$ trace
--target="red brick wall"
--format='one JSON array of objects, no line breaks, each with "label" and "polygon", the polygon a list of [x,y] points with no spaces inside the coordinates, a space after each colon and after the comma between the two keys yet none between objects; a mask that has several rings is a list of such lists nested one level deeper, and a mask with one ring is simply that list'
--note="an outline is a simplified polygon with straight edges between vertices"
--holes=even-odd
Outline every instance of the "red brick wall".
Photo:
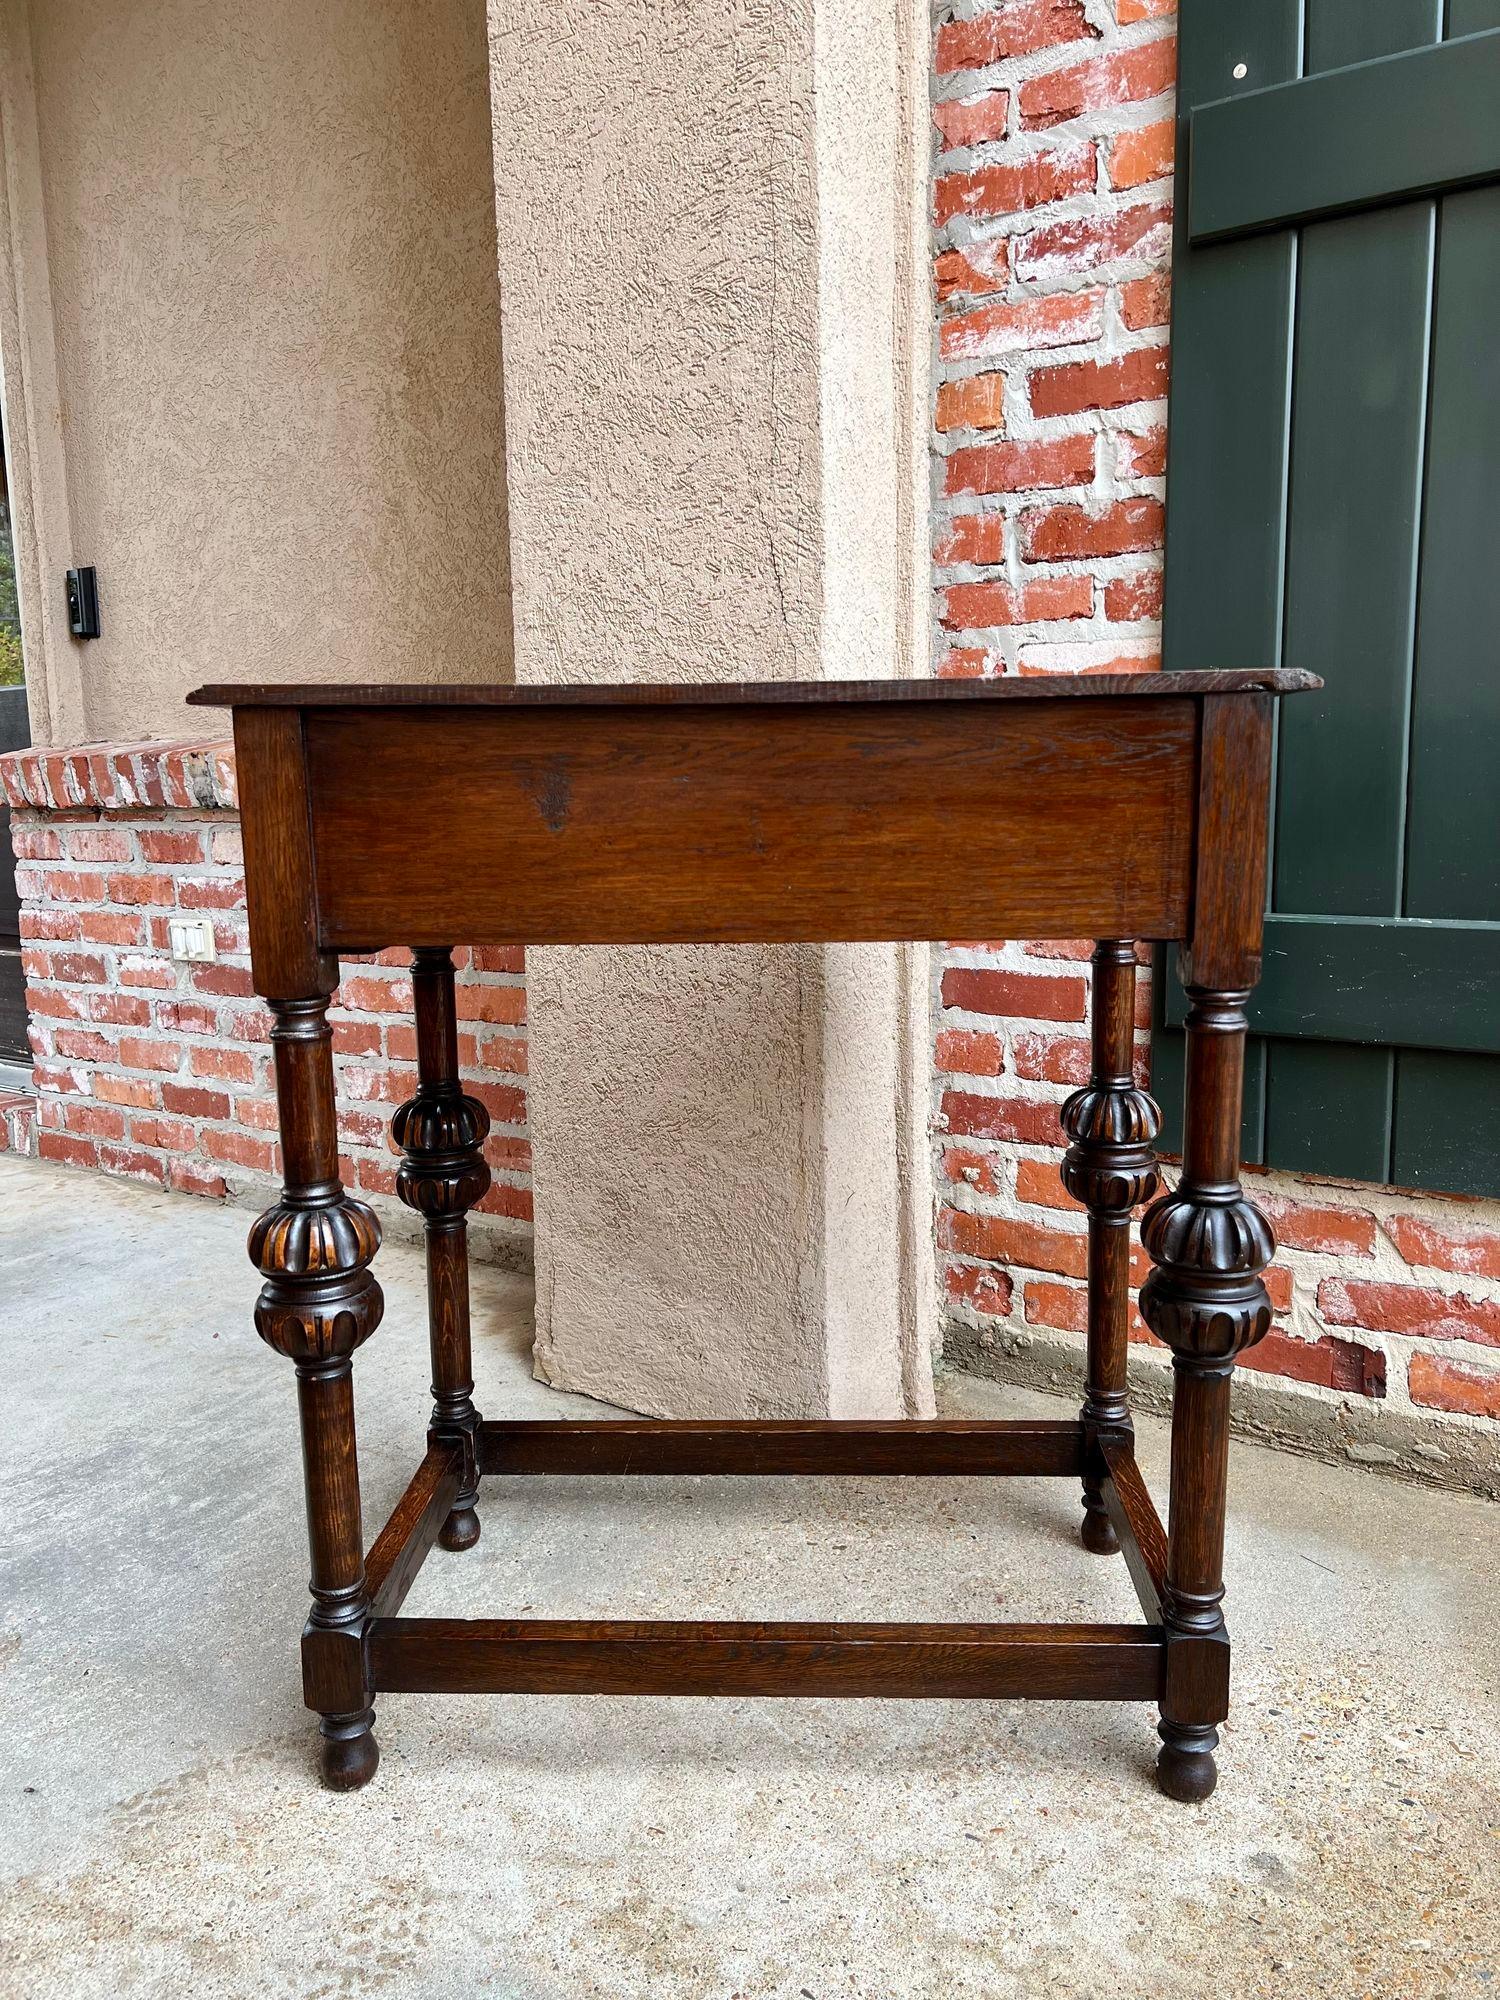
[{"label": "red brick wall", "polygon": [[[149,744],[70,752],[25,752],[0,763],[12,808],[37,1096],[34,1136],[13,1112],[0,1121],[1,1144],[208,1197],[271,1184],[280,1171],[266,1014],[251,984],[232,755],[227,744]],[[394,951],[347,963],[332,1014],[344,1178],[375,1198],[393,1196],[397,1156],[388,1137],[389,1112],[416,1087],[408,953]],[[459,952],[460,1047],[470,1086],[494,1120],[487,1153],[496,1179],[480,1210],[490,1234],[524,1244],[530,1233],[531,1201],[525,1091],[526,1051],[523,961],[519,950]],[[177,964],[169,955],[168,919],[178,912],[212,919],[218,956],[212,965]]]},{"label": "red brick wall", "polygon": [[[938,672],[960,676],[1149,669],[1158,665],[1169,331],[1175,0],[1006,0],[942,11],[935,34],[934,253],[938,304],[934,569]],[[1087,945],[989,941],[948,946],[939,970],[936,1095],[939,1257],[951,1358],[1002,1374],[1041,1337],[1083,1330],[1084,1217],[1059,1186],[1057,1104],[1086,1074]],[[1271,1278],[1278,1327],[1246,1364],[1332,1400],[1500,1419],[1500,1203],[1449,1202],[1278,1175],[1257,1179],[1256,1194],[1277,1224],[1283,1251]],[[983,851],[983,803],[975,801],[971,838]]]}]

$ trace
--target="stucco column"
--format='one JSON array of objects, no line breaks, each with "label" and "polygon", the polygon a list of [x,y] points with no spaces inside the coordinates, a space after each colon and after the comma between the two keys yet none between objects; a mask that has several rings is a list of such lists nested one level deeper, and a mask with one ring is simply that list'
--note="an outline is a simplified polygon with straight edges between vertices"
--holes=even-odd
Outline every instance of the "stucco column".
[{"label": "stucco column", "polygon": [[[517,677],[537,681],[830,679],[926,672],[925,10],[917,0],[739,0],[718,9],[622,0],[548,10],[489,0]],[[925,948],[839,946],[534,950],[528,959],[537,1272],[537,1369],[549,1381],[664,1415],[911,1415],[931,1409]]]}]

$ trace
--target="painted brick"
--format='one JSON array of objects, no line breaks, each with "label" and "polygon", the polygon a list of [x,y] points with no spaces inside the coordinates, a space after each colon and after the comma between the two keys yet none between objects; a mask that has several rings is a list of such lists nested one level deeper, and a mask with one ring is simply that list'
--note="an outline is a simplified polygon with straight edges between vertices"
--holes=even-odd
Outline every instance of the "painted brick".
[{"label": "painted brick", "polygon": [[1416,1353],[1411,1358],[1408,1376],[1409,1393],[1416,1404],[1442,1411],[1500,1420],[1500,1370],[1485,1370],[1470,1364],[1424,1353]]},{"label": "painted brick", "polygon": [[1176,43],[1168,37],[1094,57],[1051,71],[1021,86],[1018,97],[1021,124],[1029,128],[1048,128],[1092,112],[1125,103],[1145,101],[1168,92],[1175,86]]},{"label": "painted brick", "polygon": [[1007,0],[967,20],[949,21],[938,28],[935,43],[935,66],[939,76],[981,68],[1008,58],[1067,43],[1086,40],[1099,34],[1085,13],[1084,0]]},{"label": "painted brick", "polygon": [[1471,1297],[1462,1293],[1450,1294],[1435,1288],[1384,1281],[1328,1277],[1318,1287],[1318,1306],[1325,1318],[1334,1323],[1428,1339],[1464,1340],[1500,1346],[1500,1300]]},{"label": "painted brick", "polygon": [[1085,362],[1034,371],[1029,380],[1030,406],[1037,417],[1052,417],[1158,400],[1166,395],[1169,381],[1169,357],[1167,348],[1140,349],[1110,362]]},{"label": "painted brick", "polygon": [[1116,18],[1119,25],[1124,26],[1143,20],[1169,16],[1177,11],[1177,0],[1115,0]]}]

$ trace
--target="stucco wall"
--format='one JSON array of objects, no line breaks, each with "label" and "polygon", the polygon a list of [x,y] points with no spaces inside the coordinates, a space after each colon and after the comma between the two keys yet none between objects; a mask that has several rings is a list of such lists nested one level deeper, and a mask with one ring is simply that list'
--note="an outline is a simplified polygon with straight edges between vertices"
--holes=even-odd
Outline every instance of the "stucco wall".
[{"label": "stucco wall", "polygon": [[[623,0],[545,13],[491,0],[492,82],[520,678],[542,680],[762,680],[920,671],[925,608],[914,555],[925,456],[913,401],[929,317],[913,254],[917,137],[925,129],[925,31],[910,0],[734,1],[718,11]],[[891,1413],[930,1406],[927,1193],[911,1054],[925,1007],[924,965],[886,946],[529,953],[539,1364],[550,1378],[651,1411],[704,1414]]]},{"label": "stucco wall", "polygon": [[[186,0],[10,0],[12,45],[29,34],[42,217],[26,219],[47,255],[72,550],[50,549],[40,588],[60,594],[67,560],[98,566],[103,635],[57,666],[81,677],[82,730],[98,739],[199,733],[180,696],[200,678],[509,679],[511,660],[500,353],[483,0],[263,0],[249,8]],[[27,140],[11,87],[7,154]]]}]

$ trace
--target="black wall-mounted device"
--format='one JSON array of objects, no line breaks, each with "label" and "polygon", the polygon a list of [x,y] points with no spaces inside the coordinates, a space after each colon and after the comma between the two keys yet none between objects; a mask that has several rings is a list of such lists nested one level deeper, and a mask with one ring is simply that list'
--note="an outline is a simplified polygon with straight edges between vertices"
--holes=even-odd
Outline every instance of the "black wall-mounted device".
[{"label": "black wall-mounted device", "polygon": [[66,584],[70,632],[76,639],[92,639],[100,637],[100,629],[96,572],[93,565],[70,569],[66,573]]}]

